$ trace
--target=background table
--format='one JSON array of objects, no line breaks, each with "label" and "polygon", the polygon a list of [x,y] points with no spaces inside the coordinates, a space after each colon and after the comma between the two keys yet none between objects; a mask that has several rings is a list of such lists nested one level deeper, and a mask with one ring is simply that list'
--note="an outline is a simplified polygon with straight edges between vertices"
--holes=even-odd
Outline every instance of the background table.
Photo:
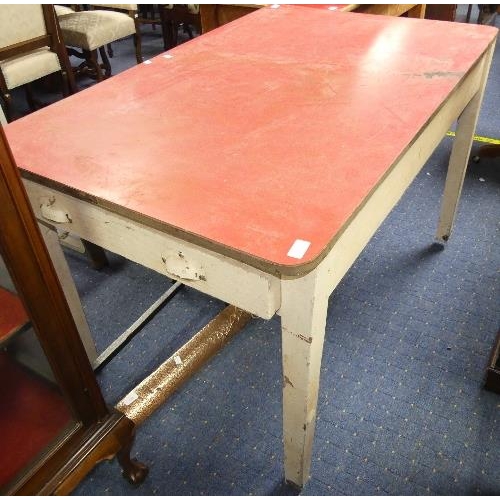
[{"label": "background table", "polygon": [[[205,33],[234,20],[266,6],[262,4],[200,4],[200,11],[202,32]],[[397,16],[406,14],[409,17],[418,17],[423,18],[426,10],[425,4],[319,4],[308,4],[307,7],[334,10],[338,10],[347,12],[352,11],[373,14]]]}]

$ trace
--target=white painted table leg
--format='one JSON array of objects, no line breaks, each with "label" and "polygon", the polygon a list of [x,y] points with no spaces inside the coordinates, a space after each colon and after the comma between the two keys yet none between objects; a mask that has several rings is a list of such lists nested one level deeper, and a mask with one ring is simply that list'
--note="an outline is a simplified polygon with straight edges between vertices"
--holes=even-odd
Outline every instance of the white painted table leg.
[{"label": "white painted table leg", "polygon": [[282,301],[280,310],[282,329],[283,389],[283,427],[285,462],[285,479],[300,488],[308,481],[315,425],[321,361],[329,295],[316,270],[302,278],[282,281]]},{"label": "white painted table leg", "polygon": [[493,45],[485,54],[483,58],[482,80],[478,91],[465,108],[458,119],[456,133],[450,158],[444,192],[442,200],[440,216],[436,235],[436,239],[440,241],[447,241],[450,237],[456,214],[473,140],[475,130],[484,93],[494,47]]},{"label": "white painted table leg", "polygon": [[52,229],[42,224],[38,224],[40,229],[66,298],[86,352],[91,364],[93,364],[97,357],[97,351],[88,326],[82,307],[81,302],[72,277],[67,263],[61,248],[58,235],[55,229]]}]

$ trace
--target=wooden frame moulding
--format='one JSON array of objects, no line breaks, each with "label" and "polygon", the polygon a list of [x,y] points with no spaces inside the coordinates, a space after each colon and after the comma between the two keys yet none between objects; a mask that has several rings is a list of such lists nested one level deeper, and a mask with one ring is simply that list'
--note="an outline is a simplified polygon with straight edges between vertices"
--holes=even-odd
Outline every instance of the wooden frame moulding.
[{"label": "wooden frame moulding", "polygon": [[65,435],[32,467],[10,484],[4,494],[36,494],[69,493],[98,461],[118,454],[125,473],[130,480],[137,482],[145,477],[147,469],[129,458],[134,429],[133,423],[119,412],[107,408],[84,349],[54,268],[44,243],[2,128],[0,126],[0,197],[2,204],[0,219],[0,249],[9,271],[64,397],[74,417],[74,422]]}]

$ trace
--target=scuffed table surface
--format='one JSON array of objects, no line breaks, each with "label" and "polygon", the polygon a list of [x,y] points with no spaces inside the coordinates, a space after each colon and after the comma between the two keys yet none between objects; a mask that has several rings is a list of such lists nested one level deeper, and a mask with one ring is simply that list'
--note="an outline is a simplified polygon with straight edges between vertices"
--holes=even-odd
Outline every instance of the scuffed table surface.
[{"label": "scuffed table surface", "polygon": [[[261,9],[157,57],[5,127],[17,164],[43,183],[61,185],[109,208],[118,207],[133,219],[153,219],[169,232],[179,231],[202,243],[208,241],[244,261],[251,257],[285,271],[320,259],[345,225],[430,118],[495,37],[496,30],[491,27],[338,12],[294,6]],[[312,243],[301,259],[286,255],[297,238]]]}]

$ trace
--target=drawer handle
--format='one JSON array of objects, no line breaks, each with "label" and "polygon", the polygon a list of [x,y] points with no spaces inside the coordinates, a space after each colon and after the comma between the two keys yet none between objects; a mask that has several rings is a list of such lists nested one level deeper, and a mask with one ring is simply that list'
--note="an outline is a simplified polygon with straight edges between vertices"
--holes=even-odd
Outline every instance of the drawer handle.
[{"label": "drawer handle", "polygon": [[179,280],[198,281],[207,281],[203,267],[199,264],[193,261],[187,261],[181,251],[176,255],[162,256],[162,260],[165,266],[167,273]]},{"label": "drawer handle", "polygon": [[64,209],[57,206],[56,203],[55,196],[50,198],[42,198],[41,200],[40,209],[42,217],[45,219],[55,223],[72,223],[72,218],[68,211]]}]

